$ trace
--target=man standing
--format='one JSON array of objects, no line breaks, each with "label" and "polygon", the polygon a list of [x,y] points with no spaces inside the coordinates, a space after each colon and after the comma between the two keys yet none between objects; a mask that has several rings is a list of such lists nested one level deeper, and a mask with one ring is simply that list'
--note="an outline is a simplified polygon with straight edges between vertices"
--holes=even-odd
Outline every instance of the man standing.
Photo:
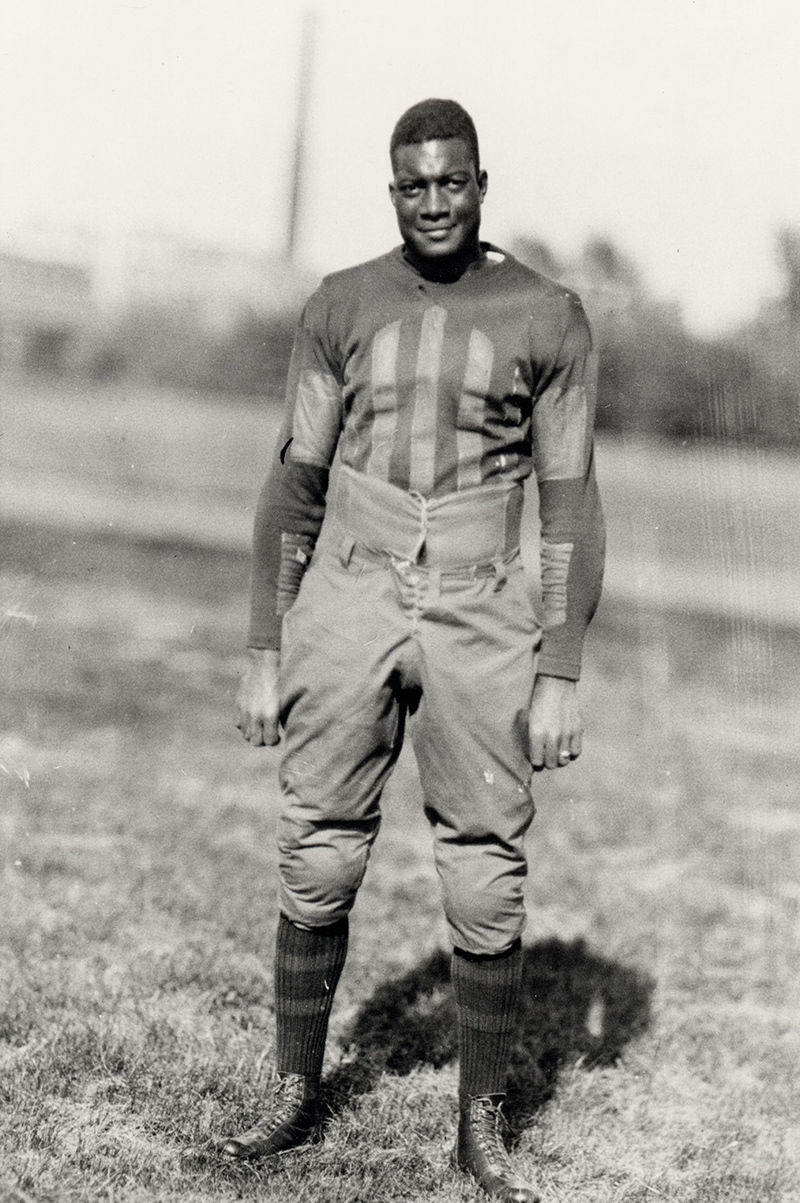
[{"label": "man standing", "polygon": [[[604,529],[593,469],[594,382],[590,332],[578,297],[478,238],[486,182],[472,118],[454,101],[426,100],[404,113],[392,134],[390,194],[404,244],[381,258],[328,277],[308,302],[298,329],[289,377],[287,416],[255,521],[249,666],[237,698],[237,725],[251,745],[276,744],[283,725],[280,915],[276,951],[277,1087],[256,1127],[226,1142],[225,1156],[247,1159],[298,1146],[314,1133],[329,1012],[346,953],[349,916],[378,827],[380,795],[400,752],[407,715],[416,715],[411,731],[453,948],[452,976],[459,1026],[460,1119],[454,1159],[495,1199],[530,1203],[539,1196],[516,1175],[501,1139],[501,1113],[521,987],[525,834],[535,812],[529,788],[533,769],[562,767],[581,753],[582,727],[576,696],[583,636],[601,593]],[[523,481],[533,471],[539,484],[543,613],[535,616],[519,555]],[[339,450],[337,482],[328,497],[329,470]]]}]

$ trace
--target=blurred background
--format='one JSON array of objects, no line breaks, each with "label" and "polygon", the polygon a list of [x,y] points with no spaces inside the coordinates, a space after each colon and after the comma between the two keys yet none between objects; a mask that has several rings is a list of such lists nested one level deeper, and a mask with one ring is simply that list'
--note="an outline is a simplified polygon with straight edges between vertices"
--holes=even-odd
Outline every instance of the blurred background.
[{"label": "blurred background", "polygon": [[319,275],[380,253],[397,240],[387,195],[389,131],[403,108],[426,95],[453,95],[474,113],[490,178],[483,234],[581,291],[591,312],[603,354],[601,430],[665,434],[670,438],[727,437],[789,448],[798,442],[798,322],[800,318],[800,152],[798,130],[800,15],[788,1],[677,0],[659,8],[625,0],[599,6],[583,0],[503,0],[491,10],[474,0],[374,5],[365,0],[322,0],[310,12],[297,0],[109,2],[105,0],[5,0],[2,11],[0,250],[0,362],[4,370],[98,381],[118,380],[256,395],[280,391],[290,334],[299,306]]},{"label": "blurred background", "polygon": [[294,327],[303,300],[323,273],[385,251],[398,237],[387,195],[389,131],[401,110],[427,94],[456,96],[475,115],[490,180],[483,235],[581,292],[602,354],[597,428],[611,530],[609,587],[630,596],[670,596],[794,621],[797,551],[794,462],[800,435],[800,82],[800,12],[786,0],[681,0],[656,8],[631,0],[501,1],[490,11],[476,0],[374,5],[365,0],[277,0],[116,2],[106,0],[6,0],[1,12],[0,368],[3,384],[0,498],[6,513],[95,525],[99,521],[248,543],[253,497],[268,459]]}]

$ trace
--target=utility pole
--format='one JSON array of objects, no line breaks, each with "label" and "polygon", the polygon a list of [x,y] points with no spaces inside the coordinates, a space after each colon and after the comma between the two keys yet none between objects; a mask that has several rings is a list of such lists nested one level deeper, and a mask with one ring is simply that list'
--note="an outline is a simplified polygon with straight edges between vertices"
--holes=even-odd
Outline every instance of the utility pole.
[{"label": "utility pole", "polygon": [[316,13],[308,9],[303,15],[301,33],[300,67],[297,102],[294,146],[286,250],[286,259],[294,263],[303,193],[305,148],[316,29]]}]

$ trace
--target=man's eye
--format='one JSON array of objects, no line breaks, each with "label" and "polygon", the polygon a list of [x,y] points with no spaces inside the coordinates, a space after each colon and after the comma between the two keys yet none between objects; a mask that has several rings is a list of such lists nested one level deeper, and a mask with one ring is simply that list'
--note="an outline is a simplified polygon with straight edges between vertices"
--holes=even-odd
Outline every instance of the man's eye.
[{"label": "man's eye", "polygon": [[458,191],[464,188],[467,182],[465,179],[459,178],[452,178],[447,181],[447,187],[452,191]]},{"label": "man's eye", "polygon": [[415,196],[419,194],[421,190],[420,186],[416,184],[406,184],[400,186],[400,191],[403,196]]}]

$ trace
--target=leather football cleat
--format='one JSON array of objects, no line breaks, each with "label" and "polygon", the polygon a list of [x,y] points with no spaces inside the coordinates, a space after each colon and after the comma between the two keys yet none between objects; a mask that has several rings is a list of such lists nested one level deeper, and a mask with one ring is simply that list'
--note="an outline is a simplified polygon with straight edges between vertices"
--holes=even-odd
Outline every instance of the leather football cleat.
[{"label": "leather football cleat", "polygon": [[502,1113],[503,1095],[492,1095],[467,1099],[461,1105],[457,1143],[454,1153],[454,1161],[457,1167],[472,1175],[489,1197],[499,1203],[537,1203],[540,1197],[537,1191],[517,1175],[502,1140],[502,1127],[505,1122]]},{"label": "leather football cleat", "polygon": [[221,1148],[221,1155],[228,1160],[249,1160],[284,1153],[301,1145],[319,1134],[318,1084],[299,1074],[280,1074],[271,1096],[269,1108],[261,1121],[243,1133],[227,1140]]}]

